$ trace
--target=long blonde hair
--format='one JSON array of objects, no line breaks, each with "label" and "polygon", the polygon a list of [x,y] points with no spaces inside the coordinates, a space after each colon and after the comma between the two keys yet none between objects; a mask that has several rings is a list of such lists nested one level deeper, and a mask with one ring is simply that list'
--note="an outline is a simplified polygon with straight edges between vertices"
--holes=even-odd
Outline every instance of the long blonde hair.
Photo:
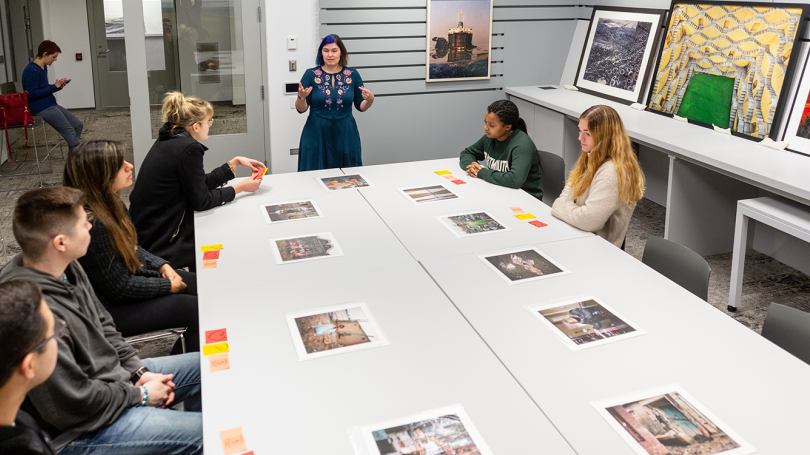
[{"label": "long blonde hair", "polygon": [[116,141],[96,140],[81,143],[68,154],[63,175],[63,185],[84,191],[85,197],[84,204],[90,218],[103,224],[107,230],[114,251],[131,273],[135,273],[143,267],[136,253],[138,243],[136,230],[126,213],[119,193],[113,190],[114,181],[124,163],[124,144]]},{"label": "long blonde hair", "polygon": [[589,155],[583,151],[569,176],[568,183],[571,187],[572,199],[578,198],[590,186],[598,168],[608,160],[612,160],[618,176],[619,199],[628,205],[636,202],[643,197],[645,186],[645,180],[620,116],[613,108],[603,105],[595,105],[583,112],[579,119],[588,121],[588,130],[595,143]]},{"label": "long blonde hair", "polygon": [[176,128],[188,128],[196,123],[200,123],[213,115],[214,111],[213,107],[209,102],[196,97],[185,97],[181,92],[173,91],[166,94],[163,104],[162,113],[163,121],[170,123]]}]

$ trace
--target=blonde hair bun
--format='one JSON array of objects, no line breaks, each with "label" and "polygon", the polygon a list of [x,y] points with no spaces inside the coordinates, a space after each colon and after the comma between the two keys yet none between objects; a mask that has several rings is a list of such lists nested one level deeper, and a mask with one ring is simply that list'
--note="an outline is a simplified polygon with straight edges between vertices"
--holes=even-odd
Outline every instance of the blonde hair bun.
[{"label": "blonde hair bun", "polygon": [[196,97],[186,97],[181,92],[173,91],[166,94],[163,102],[162,115],[163,121],[172,124],[173,126],[185,129],[196,123],[200,123],[213,116],[213,106],[208,102]]}]

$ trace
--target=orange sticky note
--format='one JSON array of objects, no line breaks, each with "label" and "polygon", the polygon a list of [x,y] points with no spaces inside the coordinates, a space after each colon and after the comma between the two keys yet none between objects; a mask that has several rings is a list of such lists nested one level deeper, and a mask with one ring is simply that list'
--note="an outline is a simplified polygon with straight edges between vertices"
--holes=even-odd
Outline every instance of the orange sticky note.
[{"label": "orange sticky note", "polygon": [[264,167],[263,171],[254,171],[253,174],[252,179],[255,180],[262,177],[266,174],[268,168]]},{"label": "orange sticky note", "polygon": [[203,355],[205,356],[217,354],[225,353],[229,352],[229,346],[227,342],[221,342],[223,343],[212,344],[208,344],[203,346]]},{"label": "orange sticky note", "polygon": [[215,372],[230,369],[229,359],[229,355],[226,353],[224,354],[213,355],[209,357],[210,367],[210,372]]},{"label": "orange sticky note", "polygon": [[219,249],[215,251],[210,251],[204,252],[203,259],[205,260],[218,259],[220,254],[220,253]]},{"label": "orange sticky note", "polygon": [[516,214],[515,217],[521,220],[525,220],[529,219],[536,218],[535,216],[529,213],[525,213],[523,214]]},{"label": "orange sticky note", "polygon": [[225,455],[229,455],[235,453],[247,450],[246,444],[241,426],[229,430],[221,431],[220,434],[222,441]]},{"label": "orange sticky note", "polygon": [[216,268],[217,266],[217,260],[215,259],[209,259],[207,260],[203,260],[203,269]]},{"label": "orange sticky note", "polygon": [[447,170],[444,170],[440,171],[436,171],[434,172],[438,175],[444,175],[451,174],[451,172]]},{"label": "orange sticky note", "polygon": [[519,207],[508,207],[516,214],[521,214],[525,212]]},{"label": "orange sticky note", "polygon": [[543,223],[538,220],[534,220],[529,222],[529,224],[531,224],[539,228],[541,228],[547,226],[547,224]]},{"label": "orange sticky note", "polygon": [[452,180],[452,183],[459,185],[459,184],[463,184],[467,183],[459,179],[455,179],[457,180]]},{"label": "orange sticky note", "polygon": [[227,329],[223,328],[224,329],[211,330],[205,332],[205,344],[217,343],[227,341]]},{"label": "orange sticky note", "polygon": [[217,245],[202,246],[200,251],[204,252],[224,249],[223,245],[221,244],[215,244]]}]

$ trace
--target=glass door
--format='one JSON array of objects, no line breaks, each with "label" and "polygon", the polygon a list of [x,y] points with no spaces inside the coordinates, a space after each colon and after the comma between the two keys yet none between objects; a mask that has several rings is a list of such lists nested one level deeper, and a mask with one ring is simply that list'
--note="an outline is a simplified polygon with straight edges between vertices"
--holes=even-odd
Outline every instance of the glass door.
[{"label": "glass door", "polygon": [[[180,91],[187,96],[195,96],[211,102],[215,108],[209,139],[203,143],[209,148],[204,157],[207,171],[237,155],[247,156],[265,162],[265,110],[262,93],[262,67],[263,57],[259,16],[259,0],[142,0],[124,3],[124,18],[127,31],[126,55],[129,80],[136,168],[144,158],[163,123],[161,116],[162,100],[168,91]],[[143,19],[135,40],[130,40],[130,17],[139,17]],[[248,175],[244,169],[240,174]]]}]

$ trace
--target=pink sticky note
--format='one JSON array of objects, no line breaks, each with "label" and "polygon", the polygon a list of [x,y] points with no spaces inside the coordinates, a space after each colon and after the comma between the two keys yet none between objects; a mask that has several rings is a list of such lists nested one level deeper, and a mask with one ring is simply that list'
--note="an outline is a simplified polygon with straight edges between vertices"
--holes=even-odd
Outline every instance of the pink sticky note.
[{"label": "pink sticky note", "polygon": [[226,353],[222,354],[209,356],[210,368],[210,372],[215,372],[230,369],[229,359],[229,355]]},{"label": "pink sticky note", "polygon": [[215,259],[211,259],[209,260],[203,260],[203,269],[216,268],[217,266],[217,260]]},{"label": "pink sticky note", "polygon": [[514,212],[512,213],[519,214],[524,213],[524,212],[520,207],[512,206],[514,207],[508,207]]},{"label": "pink sticky note", "polygon": [[220,250],[215,250],[217,251],[209,251],[204,253],[203,258],[205,260],[218,259],[220,255]]},{"label": "pink sticky note", "polygon": [[246,443],[244,439],[243,431],[241,427],[237,427],[229,430],[221,431],[220,434],[222,441],[225,455],[229,455],[235,453],[247,450]]},{"label": "pink sticky note", "polygon": [[455,176],[451,175],[443,175],[442,177],[448,180],[452,181],[458,179]]},{"label": "pink sticky note", "polygon": [[211,330],[205,332],[205,344],[216,343],[222,342],[228,340],[227,335],[227,329],[223,328],[224,329]]}]

